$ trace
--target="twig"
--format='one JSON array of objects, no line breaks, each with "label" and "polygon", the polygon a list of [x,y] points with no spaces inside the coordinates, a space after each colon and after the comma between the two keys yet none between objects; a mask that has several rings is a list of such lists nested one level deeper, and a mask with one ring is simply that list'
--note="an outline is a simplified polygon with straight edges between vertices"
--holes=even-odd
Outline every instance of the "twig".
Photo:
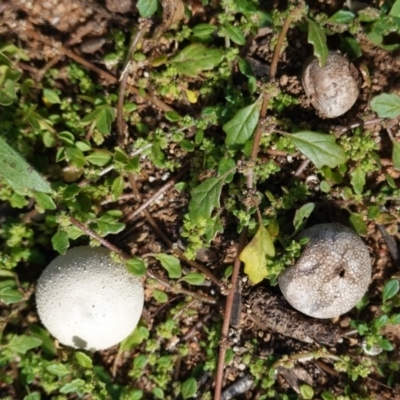
[{"label": "twig", "polygon": [[[164,243],[170,248],[171,248],[175,255],[187,263],[200,271],[208,277],[212,282],[216,284],[219,289],[220,284],[219,280],[213,273],[203,266],[195,261],[190,260],[185,257],[182,251],[176,248],[174,248],[173,244],[160,228],[148,210],[144,208],[143,212],[146,219],[152,228]],[[137,187],[135,176],[133,174],[129,174],[128,178],[134,193],[139,200],[140,196],[139,191]]]},{"label": "twig", "polygon": [[274,79],[276,74],[277,66],[283,42],[286,36],[291,23],[294,17],[295,10],[291,11],[293,12],[290,12],[285,21],[281,31],[279,35],[277,43],[274,52],[269,72],[269,78]]},{"label": "twig", "polygon": [[132,55],[135,50],[137,45],[143,37],[145,33],[147,33],[151,25],[150,21],[146,19],[139,21],[139,29],[132,39],[125,61],[122,74],[120,80],[118,95],[117,108],[117,116],[116,120],[117,130],[117,141],[118,145],[122,148],[124,147],[125,137],[124,138],[125,123],[123,117],[123,110],[125,93],[127,81],[129,76],[127,70],[131,62]]},{"label": "twig", "polygon": [[[230,287],[230,291],[227,297],[225,308],[224,318],[221,335],[221,339],[215,383],[214,396],[214,400],[220,400],[221,396],[225,358],[226,351],[229,345],[227,340],[235,295],[237,289],[238,279],[241,262],[239,259],[240,254],[244,248],[247,238],[247,226],[242,231],[239,240],[236,257],[234,263]],[[251,160],[255,161],[257,157],[262,131],[262,126],[266,115],[269,98],[265,93],[263,97],[259,120],[253,142],[251,154]],[[251,190],[254,184],[253,179],[253,167],[250,167],[247,176],[247,189]]]},{"label": "twig", "polygon": [[151,204],[154,200],[160,196],[176,183],[187,171],[188,167],[188,165],[184,165],[179,173],[165,184],[152,195],[143,203],[132,213],[128,215],[124,222],[127,222],[132,220],[137,216]]},{"label": "twig", "polygon": [[[182,294],[193,297],[203,302],[206,302],[210,304],[214,304],[216,303],[215,299],[201,293],[195,293],[185,289],[181,288],[180,285],[172,285],[166,280],[158,276],[149,270],[146,270],[146,275],[149,277],[154,279],[161,284],[174,293],[178,294]],[[73,217],[69,217],[71,223],[80,229],[86,234],[91,237],[99,241],[103,246],[116,253],[124,260],[129,260],[131,257],[120,249],[105,239],[100,236],[80,222]]]}]

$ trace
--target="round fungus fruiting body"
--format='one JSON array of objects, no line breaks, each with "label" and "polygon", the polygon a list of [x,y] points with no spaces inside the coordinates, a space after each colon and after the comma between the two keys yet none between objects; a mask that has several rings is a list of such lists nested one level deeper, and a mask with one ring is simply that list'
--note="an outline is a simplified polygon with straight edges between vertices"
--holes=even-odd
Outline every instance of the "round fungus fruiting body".
[{"label": "round fungus fruiting body", "polygon": [[135,328],[141,316],[144,300],[144,292],[141,280],[128,272],[124,265],[113,261],[110,256],[110,251],[104,248],[92,248],[88,246],[69,249],[65,255],[61,255],[54,259],[43,272],[38,282],[36,294],[36,299],[39,316],[42,322],[49,332],[63,344],[68,346],[90,350],[101,350],[111,347],[126,338]]},{"label": "round fungus fruiting body", "polygon": [[279,286],[286,300],[297,310],[309,316],[317,318],[331,318],[346,313],[357,304],[367,290],[371,277],[371,263],[368,250],[366,246],[358,235],[350,229],[338,223],[329,223],[316,225],[303,231],[300,236],[310,238],[298,262],[284,271],[279,277]]},{"label": "round fungus fruiting body", "polygon": [[335,118],[347,112],[354,104],[359,96],[360,80],[360,74],[353,64],[339,53],[335,52],[330,52],[324,67],[320,67],[318,59],[313,56],[306,60],[303,66],[302,75],[302,83],[305,91],[312,104],[322,117],[329,118]]}]

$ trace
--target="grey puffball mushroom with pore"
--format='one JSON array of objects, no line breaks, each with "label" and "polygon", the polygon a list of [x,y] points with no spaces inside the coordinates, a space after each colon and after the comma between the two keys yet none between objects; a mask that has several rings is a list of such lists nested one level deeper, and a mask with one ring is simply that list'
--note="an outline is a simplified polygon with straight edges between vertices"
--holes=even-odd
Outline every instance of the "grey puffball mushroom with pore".
[{"label": "grey puffball mushroom with pore", "polygon": [[106,349],[119,343],[132,333],[140,319],[144,302],[144,292],[141,280],[128,272],[124,264],[113,261],[110,256],[110,251],[104,248],[93,248],[89,246],[71,248],[64,255],[60,255],[51,262],[43,272],[38,282],[36,293],[36,301],[39,316],[43,324],[54,337],[61,343],[68,346],[95,351]]},{"label": "grey puffball mushroom with pore", "polygon": [[318,58],[314,56],[307,59],[303,65],[302,76],[302,85],[311,103],[321,116],[325,118],[335,118],[347,112],[354,104],[359,96],[360,80],[360,75],[357,69],[348,59],[337,52],[330,52],[324,67],[320,67]]},{"label": "grey puffball mushroom with pore", "polygon": [[371,278],[371,263],[368,249],[359,236],[349,228],[337,223],[328,223],[316,225],[303,231],[298,237],[308,237],[309,241],[296,264],[286,269],[278,278],[280,288],[284,296],[293,308],[309,316],[322,319],[335,317],[344,314],[354,307],[366,292]]}]

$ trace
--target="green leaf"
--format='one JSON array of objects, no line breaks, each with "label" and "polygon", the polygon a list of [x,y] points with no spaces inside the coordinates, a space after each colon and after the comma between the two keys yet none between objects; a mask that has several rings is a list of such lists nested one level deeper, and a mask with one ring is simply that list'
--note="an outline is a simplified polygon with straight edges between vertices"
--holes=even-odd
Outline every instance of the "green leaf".
[{"label": "green leaf", "polygon": [[3,179],[7,180],[12,187],[17,188],[22,188],[35,190],[40,192],[51,193],[52,191],[48,182],[37,172],[12,148],[0,137],[0,175]]},{"label": "green leaf", "polygon": [[218,49],[210,49],[199,43],[195,43],[186,47],[168,62],[177,68],[176,69],[178,73],[193,77],[197,77],[200,72],[204,70],[210,70],[217,66],[223,59],[223,52]]},{"label": "green leaf", "polygon": [[202,218],[207,219],[211,217],[211,214],[214,208],[218,208],[220,203],[220,197],[223,185],[225,181],[225,175],[222,176],[209,178],[204,181],[196,187],[191,191],[191,200],[189,204],[189,210],[190,218],[195,222]]},{"label": "green leaf", "polygon": [[24,354],[31,349],[38,347],[42,344],[41,340],[35,337],[26,335],[19,335],[21,336],[14,335],[10,341],[9,342],[9,343],[4,346],[13,352],[21,354]]},{"label": "green leaf", "polygon": [[41,192],[36,192],[34,196],[39,206],[46,210],[55,210],[57,207],[53,200],[50,196],[49,194]]},{"label": "green leaf", "polygon": [[187,399],[197,394],[197,391],[198,389],[196,380],[194,378],[190,378],[185,381],[182,384],[181,392],[183,399]]},{"label": "green leaf", "polygon": [[226,145],[231,147],[244,144],[250,139],[253,134],[258,122],[262,102],[260,98],[254,103],[239,110],[230,121],[226,123],[223,127],[223,129],[227,136],[225,141]]},{"label": "green leaf", "polygon": [[400,170],[400,143],[396,141],[393,141],[393,145],[392,156],[393,165],[396,169]]},{"label": "green leaf", "polygon": [[139,0],[136,5],[137,8],[141,17],[143,18],[147,18],[153,16],[157,10],[158,4],[158,0]]},{"label": "green leaf", "polygon": [[162,253],[158,253],[160,254],[154,254],[154,257],[161,262],[161,265],[167,270],[169,278],[174,279],[180,278],[182,274],[182,272],[180,262],[175,256],[169,255]]},{"label": "green leaf", "polygon": [[105,150],[97,150],[92,153],[85,158],[91,163],[91,164],[102,167],[109,163],[109,162],[112,158],[112,154],[109,151]]},{"label": "green leaf", "polygon": [[347,10],[339,10],[328,19],[327,22],[335,23],[340,24],[347,24],[353,21],[356,15],[352,12]]},{"label": "green leaf", "polygon": [[206,23],[202,23],[197,25],[192,28],[193,35],[197,37],[197,38],[204,39],[211,36],[216,30],[217,28],[216,26]]},{"label": "green leaf", "polygon": [[58,94],[54,90],[48,89],[44,88],[46,89],[43,89],[43,95],[44,97],[47,101],[48,102],[52,104],[57,104],[61,103],[61,101]]},{"label": "green leaf", "polygon": [[143,260],[137,257],[134,257],[126,261],[126,265],[128,270],[132,275],[140,277],[145,275],[146,273],[146,268],[145,264]]},{"label": "green leaf", "polygon": [[363,193],[363,189],[365,185],[366,181],[366,174],[361,167],[362,166],[358,166],[353,172],[351,175],[351,183],[356,194],[361,194]]},{"label": "green leaf", "polygon": [[11,79],[7,79],[2,85],[0,89],[0,105],[7,106],[11,105],[17,98],[16,95],[15,83]]},{"label": "green leaf", "polygon": [[112,184],[111,189],[112,198],[114,201],[118,200],[122,193],[124,188],[124,180],[122,176],[121,175],[114,179],[114,180]]},{"label": "green leaf", "polygon": [[181,278],[181,281],[184,281],[192,285],[201,285],[203,284],[205,279],[203,275],[200,273],[190,273]]},{"label": "green leaf", "polygon": [[389,322],[391,323],[389,324],[396,325],[400,324],[400,314],[393,314],[390,318]]},{"label": "green leaf", "polygon": [[365,223],[362,215],[357,213],[351,213],[349,220],[350,224],[357,234],[362,235],[366,235],[367,231],[367,227]]},{"label": "green leaf", "polygon": [[50,336],[49,332],[45,329],[35,324],[29,325],[29,329],[33,336],[34,336],[41,340],[42,342],[41,348],[49,355],[53,357],[55,357],[57,353],[57,351],[54,344],[54,341]]},{"label": "green leaf", "polygon": [[300,209],[296,210],[296,211],[293,223],[296,232],[300,230],[305,224],[306,221],[313,211],[315,207],[315,203],[308,203],[303,205]]},{"label": "green leaf", "polygon": [[323,400],[335,400],[335,396],[331,393],[327,391],[325,391],[321,393],[321,396]]},{"label": "green leaf", "polygon": [[242,251],[239,257],[240,260],[245,263],[245,267],[244,271],[253,285],[262,281],[265,277],[268,277],[267,258],[275,256],[275,249],[272,240],[268,231],[263,225],[260,225],[258,230],[254,237],[245,247]]},{"label": "green leaf", "polygon": [[334,168],[341,164],[345,163],[347,161],[347,157],[343,148],[335,142],[336,138],[332,135],[319,133],[308,131],[304,131],[289,135],[292,139],[297,149],[300,151],[314,163],[317,168],[321,168],[325,165]]},{"label": "green leaf", "polygon": [[400,18],[400,0],[396,0],[391,9],[389,15],[396,18]]},{"label": "green leaf", "polygon": [[36,392],[32,392],[25,396],[23,400],[41,400],[41,397],[40,392],[34,391]]},{"label": "green leaf", "polygon": [[308,19],[308,37],[307,39],[308,43],[312,44],[314,49],[314,55],[318,58],[320,67],[324,67],[326,63],[329,53],[328,47],[327,46],[326,37],[322,27],[318,24],[312,20]]},{"label": "green leaf", "polygon": [[15,303],[22,301],[24,297],[22,293],[21,293],[17,290],[9,286],[4,287],[0,288],[0,302],[1,302],[7,305]]},{"label": "green leaf", "polygon": [[303,399],[312,399],[314,396],[314,391],[312,387],[308,385],[304,384],[300,386],[300,392],[302,396]]},{"label": "green leaf", "polygon": [[395,296],[399,291],[400,286],[399,284],[399,280],[397,279],[390,279],[385,285],[382,292],[383,301],[384,303]]},{"label": "green leaf", "polygon": [[153,291],[153,295],[155,300],[160,303],[166,303],[168,300],[168,296],[165,292],[155,289]]},{"label": "green leaf", "polygon": [[79,393],[83,390],[85,385],[85,381],[81,379],[74,379],[74,380],[66,384],[60,388],[60,393],[64,394],[73,393]]},{"label": "green leaf", "polygon": [[370,105],[372,110],[376,112],[380,118],[397,118],[400,114],[400,97],[393,93],[387,94],[389,93],[383,93],[374,97],[371,101]]},{"label": "green leaf", "polygon": [[60,363],[55,363],[47,366],[46,365],[46,370],[51,374],[56,376],[60,378],[71,373],[73,371],[71,371],[64,365]]},{"label": "green leaf", "polygon": [[227,34],[230,39],[235,43],[239,45],[244,45],[246,41],[245,37],[241,30],[237,27],[231,24],[227,23],[224,27]]},{"label": "green leaf", "polygon": [[160,388],[159,387],[155,387],[152,392],[155,397],[155,398],[159,399],[163,399],[165,398],[164,395],[164,391]]},{"label": "green leaf", "polygon": [[80,366],[81,366],[84,368],[89,369],[93,367],[92,361],[90,357],[84,353],[79,351],[75,353],[75,357],[77,360]]},{"label": "green leaf", "polygon": [[55,250],[61,254],[65,254],[67,250],[69,247],[69,238],[67,232],[60,230],[54,234],[51,240],[54,251]]},{"label": "green leaf", "polygon": [[115,114],[114,109],[108,106],[104,108],[103,108],[97,119],[96,123],[96,127],[101,134],[106,135],[110,134],[111,130],[111,125],[112,123],[115,119]]},{"label": "green leaf", "polygon": [[389,340],[385,338],[382,338],[377,341],[377,345],[383,350],[386,351],[393,351],[394,349],[393,345],[392,344]]}]

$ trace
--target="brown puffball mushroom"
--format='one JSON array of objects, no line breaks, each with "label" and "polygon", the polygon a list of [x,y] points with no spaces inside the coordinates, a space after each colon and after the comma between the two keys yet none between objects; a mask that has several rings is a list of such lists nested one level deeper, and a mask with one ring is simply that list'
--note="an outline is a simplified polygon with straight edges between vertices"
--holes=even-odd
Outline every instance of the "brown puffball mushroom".
[{"label": "brown puffball mushroom", "polygon": [[354,104],[359,96],[360,80],[360,75],[358,71],[352,63],[347,58],[336,52],[330,52],[324,67],[320,67],[318,58],[314,56],[307,59],[303,65],[302,76],[302,85],[311,103],[321,116],[327,118],[335,118],[347,112]]},{"label": "brown puffball mushroom", "polygon": [[43,272],[38,282],[36,293],[36,301],[39,316],[43,324],[54,337],[61,343],[68,346],[95,351],[106,349],[124,340],[135,328],[140,318],[144,302],[144,290],[141,280],[128,272],[125,265],[114,261],[110,256],[110,251],[104,248],[93,248],[89,246],[70,248],[64,255],[60,255],[51,262]]},{"label": "brown puffball mushroom", "polygon": [[305,230],[299,235],[300,239],[306,236],[309,240],[300,258],[295,265],[288,268],[278,278],[280,288],[284,296],[293,308],[309,316],[317,318],[332,318],[344,314],[354,307],[366,292],[371,278],[371,263],[368,249],[359,236],[352,230],[338,223],[318,224]]}]

